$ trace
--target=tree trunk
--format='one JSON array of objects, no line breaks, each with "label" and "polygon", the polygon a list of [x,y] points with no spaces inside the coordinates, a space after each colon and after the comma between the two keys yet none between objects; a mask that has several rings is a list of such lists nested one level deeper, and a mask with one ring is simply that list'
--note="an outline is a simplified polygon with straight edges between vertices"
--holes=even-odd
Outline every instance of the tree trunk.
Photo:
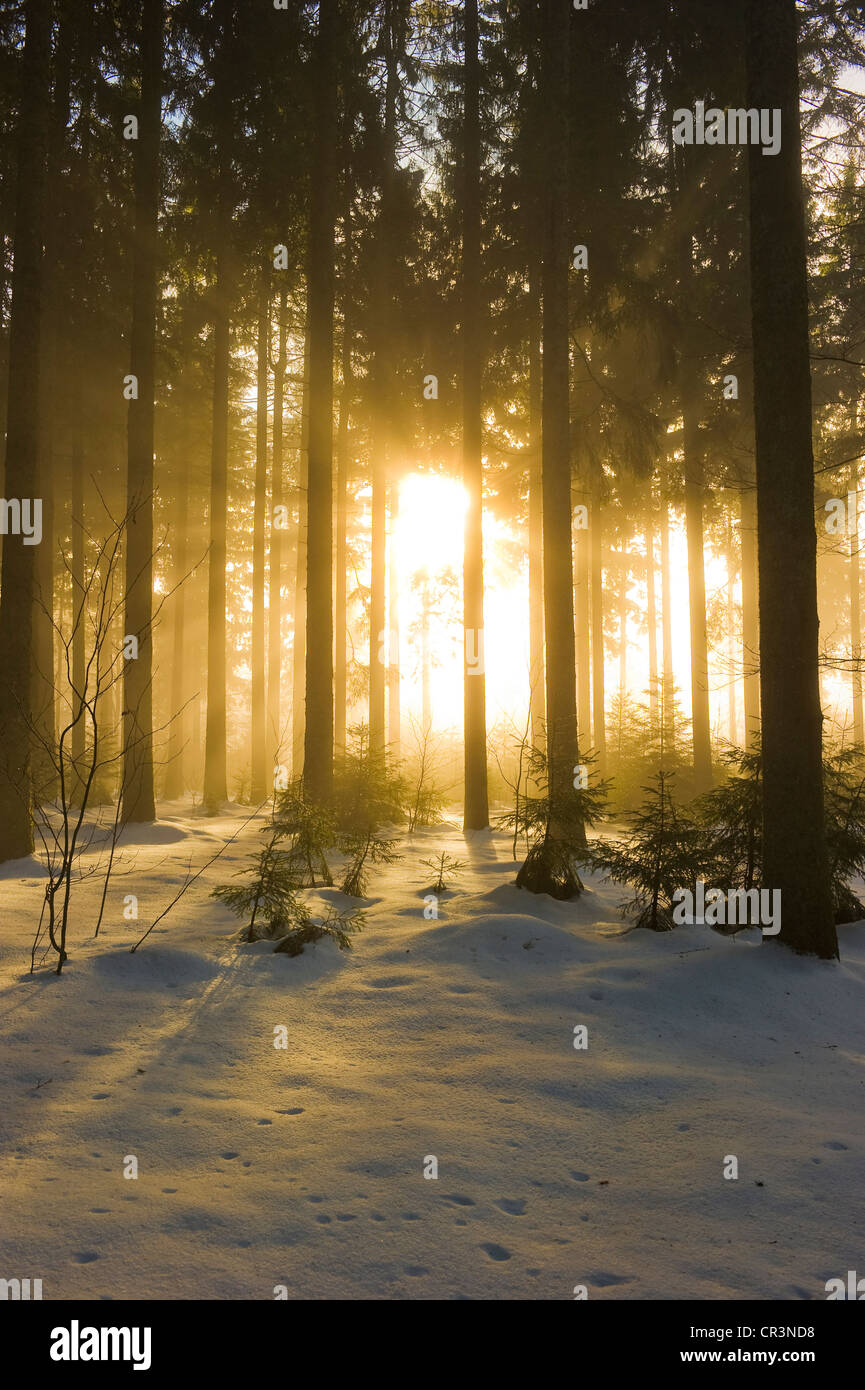
[{"label": "tree trunk", "polygon": [[853,719],[853,742],[860,748],[865,742],[865,720],[863,716],[863,686],[861,664],[860,559],[860,545],[858,531],[858,469],[855,465],[850,476],[849,489],[855,497],[856,515],[850,528],[849,544],[850,548],[849,578],[850,592],[851,676],[851,695]]},{"label": "tree trunk", "polygon": [[646,526],[647,611],[650,725],[654,734],[659,728],[659,691],[657,637],[657,622],[654,535],[654,519],[650,513]]},{"label": "tree trunk", "polygon": [[268,380],[271,330],[269,311],[269,274],[266,262],[260,271],[257,336],[256,454],[254,493],[251,666],[251,729],[250,792],[252,804],[259,805],[268,795],[266,717],[265,625],[265,515],[267,507]]},{"label": "tree trunk", "polygon": [[597,758],[596,771],[599,777],[604,777],[606,766],[604,599],[603,584],[603,526],[600,487],[600,479],[596,477],[592,481],[589,539],[591,574],[591,615],[593,748]]},{"label": "tree trunk", "polygon": [[755,480],[748,478],[743,481],[741,497],[742,605],[742,632],[743,690],[745,721],[745,745],[748,750],[754,747],[760,731],[759,630],[757,562],[757,497]]},{"label": "tree trunk", "polygon": [[311,208],[308,290],[309,302],[309,451],[307,569],[306,710],[303,775],[305,791],[312,801],[325,802],[331,791],[333,772],[333,425],[334,256],[337,180],[337,58],[338,0],[320,0],[317,43],[316,122]]},{"label": "tree trunk", "polygon": [[396,763],[400,757],[401,731],[400,623],[399,618],[399,575],[397,557],[397,534],[399,514],[399,498],[398,483],[392,472],[389,487],[389,511],[390,537],[388,571],[388,653],[387,674],[388,696],[388,749],[390,758]]},{"label": "tree trunk", "polygon": [[464,19],[463,206],[461,286],[463,394],[462,406],[463,480],[467,498],[465,518],[463,583],[464,617],[464,831],[485,829],[489,823],[487,771],[484,657],[482,398],[482,330],[481,321],[479,47],[477,0],[465,0]]},{"label": "tree trunk", "polygon": [[307,602],[307,530],[309,462],[309,375],[310,355],[309,313],[307,305],[307,314],[304,347],[304,364],[301,415],[301,436],[298,470],[297,526],[295,552],[294,625],[292,660],[292,771],[295,778],[301,777],[303,767],[305,732],[306,644]]},{"label": "tree trunk", "polygon": [[[590,537],[587,529],[577,528],[574,541],[575,559],[575,615],[577,683],[578,739],[580,747],[590,747],[592,740],[591,717],[591,660],[590,637]],[[590,499],[587,491],[577,494],[590,515]]]},{"label": "tree trunk", "polygon": [[[34,502],[39,476],[40,425],[39,420],[43,210],[47,125],[50,94],[50,51],[51,29],[49,0],[26,0],[25,15],[26,28],[18,125],[18,162],[9,358],[5,496]],[[33,545],[24,545],[24,536],[8,535],[2,548],[2,585],[0,589],[0,851],[0,861],[24,857],[34,848],[31,815],[31,643],[34,591],[35,558]]]},{"label": "tree trunk", "polygon": [[821,727],[818,674],[818,623],[806,245],[801,163],[796,0],[747,0],[748,106],[780,111],[784,135],[780,152],[765,159],[759,146],[749,147],[751,297],[754,364],[761,657],[763,813],[763,882],[769,890],[780,890],[783,913],[779,940],[798,952],[829,958],[838,957],[824,833]]},{"label": "tree trunk", "polygon": [[569,97],[569,11],[556,0],[545,0],[543,70],[544,147],[547,161],[543,237],[543,401],[542,430],[543,543],[549,820],[541,854],[529,855],[517,879],[518,885],[564,898],[575,897],[582,889],[569,858],[577,840],[585,843],[585,831],[573,812],[574,780],[578,757],[573,589],[570,441],[568,285],[569,267],[568,205]]},{"label": "tree trunk", "polygon": [[663,764],[664,754],[672,749],[675,682],[675,672],[672,642],[672,614],[669,527],[669,510],[666,496],[662,495],[660,517],[662,599],[662,643],[663,665],[661,688],[661,751]]},{"label": "tree trunk", "polygon": [[347,603],[347,531],[350,422],[354,390],[352,363],[352,332],[350,310],[350,264],[351,230],[350,197],[347,197],[344,219],[344,252],[346,260],[343,290],[343,316],[341,386],[337,443],[337,469],[335,585],[334,722],[334,744],[338,753],[345,753],[347,725],[347,638],[348,632]]},{"label": "tree trunk", "polygon": [[728,511],[727,522],[727,551],[726,555],[727,571],[727,593],[726,604],[727,640],[729,661],[728,680],[728,738],[731,745],[736,746],[738,741],[738,728],[735,669],[736,671],[735,636],[735,604],[734,597],[735,565],[733,543],[732,518]]},{"label": "tree trunk", "polygon": [[704,474],[698,403],[700,398],[693,362],[693,347],[687,347],[680,362],[685,464],[685,506],[687,539],[693,753],[695,793],[699,794],[709,789],[712,781],[704,549],[703,504]]},{"label": "tree trunk", "polygon": [[627,623],[627,595],[629,575],[628,570],[628,555],[627,542],[623,539],[621,554],[621,584],[619,600],[619,619],[620,641],[619,664],[619,689],[620,701],[624,700],[627,684],[627,664],[628,646]]},{"label": "tree trunk", "polygon": [[144,0],[141,12],[140,48],[141,76],[139,130],[135,150],[135,218],[130,370],[137,380],[137,398],[130,401],[128,415],[126,568],[125,573],[125,635],[135,635],[138,644],[137,657],[124,661],[124,722],[123,821],[138,823],[154,821],[156,815],[153,772],[152,653],[154,419],[156,324],[158,284],[157,252],[160,187],[160,151],[163,44],[163,0]]},{"label": "tree trunk", "polygon": [[213,287],[214,343],[210,507],[210,537],[208,581],[207,702],[205,736],[204,803],[208,813],[214,813],[227,796],[226,699],[227,661],[226,583],[227,481],[229,399],[231,275],[233,202],[231,166],[229,145],[232,137],[232,106],[229,89],[234,13],[234,0],[220,0],[218,13],[219,45],[216,85],[220,99],[216,138],[219,175],[215,224],[216,281]]},{"label": "tree trunk", "polygon": [[[82,414],[79,388],[72,403],[73,416],[70,433],[71,437],[71,553],[70,557],[71,603],[70,621],[74,622],[76,612],[83,598],[85,586],[85,545],[86,525],[84,483],[85,461]],[[79,621],[73,630],[71,645],[72,687],[79,695],[84,691],[86,660],[86,621]],[[85,748],[85,720],[79,718],[72,728],[69,740],[69,747],[73,764],[76,770],[73,797],[77,798],[80,791],[78,775],[83,763]],[[73,367],[74,375],[80,380],[80,372]]]},{"label": "tree trunk", "polygon": [[282,640],[282,542],[284,526],[276,524],[276,509],[283,506],[283,440],[284,394],[287,352],[285,323],[287,292],[283,284],[278,303],[278,355],[274,379],[272,443],[271,515],[269,566],[268,661],[268,690],[267,694],[268,724],[274,764],[278,764],[282,753],[281,705]]},{"label": "tree trunk", "polygon": [[[164,793],[167,800],[174,800],[182,797],[186,788],[186,748],[187,711],[184,707],[187,696],[187,645],[189,638],[187,627],[187,579],[188,529],[184,521],[189,515],[189,446],[186,412],[182,416],[178,455],[178,473],[176,503],[179,522],[172,531],[172,571],[175,590],[172,598],[173,612],[169,716],[171,720],[168,763],[166,770]],[[186,334],[183,363],[190,361],[190,335]]]},{"label": "tree trunk", "polygon": [[[56,384],[60,376],[59,332],[61,315],[61,287],[58,266],[60,249],[59,218],[45,218],[43,267],[40,408],[42,434],[38,464],[39,469],[38,494],[42,499],[42,541],[36,552],[36,599],[33,618],[34,665],[32,694],[34,731],[33,766],[34,790],[38,801],[55,796],[59,786],[55,767],[57,751],[54,668],[54,554],[56,477],[54,450]],[[58,207],[62,194],[61,172],[68,147],[67,129],[71,97],[71,61],[73,41],[79,43],[75,13],[67,10],[59,15],[54,62],[55,73],[50,116],[51,127],[46,166],[46,206]]]},{"label": "tree trunk", "polygon": [[529,448],[528,527],[529,562],[529,668],[531,711],[531,736],[533,746],[539,749],[544,746],[544,730],[546,713],[544,663],[543,558],[541,462],[542,432],[540,325],[540,267],[536,249],[536,239],[532,232],[528,233],[530,242],[529,289]]},{"label": "tree trunk", "polygon": [[430,637],[431,615],[430,587],[428,573],[424,570],[422,575],[421,594],[421,672],[422,694],[422,729],[424,734],[428,733],[432,726],[431,693],[431,658]]}]

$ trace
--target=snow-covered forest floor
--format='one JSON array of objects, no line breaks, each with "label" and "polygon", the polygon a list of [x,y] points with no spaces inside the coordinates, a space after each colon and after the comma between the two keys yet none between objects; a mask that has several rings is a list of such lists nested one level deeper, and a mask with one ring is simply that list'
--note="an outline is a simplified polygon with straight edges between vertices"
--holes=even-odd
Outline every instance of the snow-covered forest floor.
[{"label": "snow-covered forest floor", "polygon": [[[134,956],[129,947],[182,883],[249,814],[239,808],[215,820],[193,816],[178,804],[151,830],[126,837],[101,936],[92,941],[100,882],[81,883],[64,974],[27,973],[42,884],[35,860],[6,866],[0,886],[0,1026],[2,1030],[0,1275],[43,1279],[44,1298],[271,1299],[278,1284],[293,1298],[571,1299],[578,1284],[594,1299],[822,1299],[826,1280],[864,1266],[865,923],[840,928],[841,964],[799,960],[750,931],[728,939],[702,926],[662,935],[629,931],[617,909],[624,893],[589,876],[582,899],[563,905],[516,890],[507,835],[463,836],[455,822],[402,841],[400,862],[372,870],[366,928],[349,954],[324,941],[295,958],[273,954],[272,943],[237,944],[237,921],[210,896],[262,843],[253,823],[186,895]],[[432,921],[423,918],[431,874],[419,861],[443,849],[470,864]],[[139,921],[123,921],[123,895],[138,896]],[[588,1050],[574,1049],[575,1026],[588,1027]],[[723,1177],[729,1155],[738,1157],[738,1180]],[[123,1177],[128,1155],[138,1158],[138,1179]],[[437,1158],[438,1179],[424,1178],[427,1157]],[[287,1028],[288,1049],[273,1046],[278,1026]],[[350,907],[336,889],[317,895]]]}]

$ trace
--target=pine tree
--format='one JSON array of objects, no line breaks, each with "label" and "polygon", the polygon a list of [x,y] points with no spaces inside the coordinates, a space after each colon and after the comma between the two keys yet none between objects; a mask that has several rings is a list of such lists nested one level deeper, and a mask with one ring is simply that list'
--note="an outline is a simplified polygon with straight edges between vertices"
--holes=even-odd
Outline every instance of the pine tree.
[{"label": "pine tree", "polygon": [[656,774],[644,789],[646,797],[640,807],[625,818],[629,837],[624,841],[596,840],[587,854],[593,867],[604,871],[608,878],[633,886],[633,896],[623,907],[624,912],[636,913],[635,926],[660,931],[673,930],[674,893],[681,889],[695,891],[696,880],[704,871],[700,858],[700,839],[697,826],[691,817],[676,805],[672,792],[673,774],[662,771]]}]

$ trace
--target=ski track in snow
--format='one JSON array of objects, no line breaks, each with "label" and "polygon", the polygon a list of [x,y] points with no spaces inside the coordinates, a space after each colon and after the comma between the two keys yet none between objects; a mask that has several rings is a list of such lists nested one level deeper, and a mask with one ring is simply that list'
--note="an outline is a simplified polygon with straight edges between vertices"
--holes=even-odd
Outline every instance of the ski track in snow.
[{"label": "ski track in snow", "polygon": [[[41,884],[32,861],[6,867],[1,884],[0,1021],[4,1033],[0,1105],[0,1276],[42,1278],[45,1299],[271,1299],[282,1284],[291,1298],[570,1299],[582,1284],[591,1299],[823,1299],[826,1280],[862,1266],[865,923],[841,929],[842,964],[803,962],[745,932],[733,940],[695,926],[664,935],[624,931],[619,889],[588,877],[586,896],[567,905],[516,891],[507,835],[464,836],[452,823],[402,842],[403,860],[371,873],[366,929],[349,954],[323,942],[294,959],[230,940],[238,924],[207,892],[244,864],[259,843],[254,825],[211,867],[134,956],[128,947],[176,891],[190,855],[197,867],[237,825],[240,813],[206,821],[175,811],[127,851],[129,875],[115,879],[101,940],[87,940],[86,912],[71,926],[70,959],[62,975],[26,973]],[[470,863],[430,922],[422,916],[430,874],[419,862],[442,849]],[[122,921],[123,894],[139,895],[141,921]],[[100,891],[94,879],[77,890],[91,908]],[[590,1030],[586,1052],[572,1046],[578,1023]],[[722,1177],[728,1154],[738,1157],[738,1181]],[[127,1155],[138,1159],[138,1179],[123,1178]],[[288,1028],[288,1050],[272,1045],[279,1025]],[[438,1179],[423,1177],[428,1155],[438,1160]],[[349,905],[335,889],[317,896]]]}]

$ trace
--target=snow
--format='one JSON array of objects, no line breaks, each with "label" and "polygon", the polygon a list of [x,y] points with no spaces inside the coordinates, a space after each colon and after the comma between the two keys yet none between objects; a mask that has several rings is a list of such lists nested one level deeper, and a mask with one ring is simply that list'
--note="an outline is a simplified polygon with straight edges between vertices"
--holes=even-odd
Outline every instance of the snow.
[{"label": "snow", "polygon": [[[156,827],[126,838],[100,939],[89,937],[98,907],[99,879],[81,881],[64,974],[27,973],[43,878],[35,860],[6,867],[0,887],[0,1013],[3,1027],[0,1275],[43,1279],[44,1298],[271,1299],[282,1284],[291,1298],[570,1299],[581,1284],[591,1299],[823,1299],[827,1280],[862,1266],[865,923],[841,928],[841,964],[798,959],[750,931],[726,938],[698,925],[659,935],[628,931],[617,909],[623,890],[586,874],[587,894],[570,905],[518,891],[507,835],[463,835],[455,823],[403,840],[401,861],[371,873],[366,928],[348,954],[326,940],[295,958],[273,954],[272,943],[238,944],[236,920],[208,895],[261,845],[254,823],[200,879],[134,955],[127,949],[183,882],[249,814],[241,807],[207,820],[174,803]],[[419,862],[443,850],[469,863],[431,921],[422,915],[431,873]],[[140,920],[123,921],[123,896],[139,897]],[[574,1028],[588,1027],[588,1049],[574,1049]],[[738,1157],[738,1180],[723,1177],[728,1155]],[[128,1155],[138,1158],[138,1179],[123,1177]],[[348,906],[335,889],[309,896]],[[287,1027],[288,1049],[273,1047],[278,1026]],[[438,1178],[423,1177],[428,1156],[438,1159]]]}]

